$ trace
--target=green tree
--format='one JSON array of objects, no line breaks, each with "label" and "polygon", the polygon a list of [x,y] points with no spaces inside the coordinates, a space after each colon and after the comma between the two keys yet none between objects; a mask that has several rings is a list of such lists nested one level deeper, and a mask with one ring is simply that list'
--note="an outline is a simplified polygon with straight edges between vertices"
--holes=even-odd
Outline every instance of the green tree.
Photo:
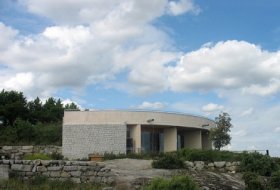
[{"label": "green tree", "polygon": [[43,113],[43,106],[41,101],[38,96],[35,100],[28,102],[28,108],[30,113],[29,116],[28,120],[33,124],[35,124],[40,121],[42,121]]},{"label": "green tree", "polygon": [[69,103],[64,106],[64,109],[67,110],[81,110],[79,108],[75,103],[71,102],[69,105]]},{"label": "green tree", "polygon": [[7,125],[13,126],[17,118],[22,118],[24,119],[28,117],[27,101],[22,92],[12,91],[8,91],[2,90],[0,93],[0,117],[2,120],[4,126],[9,126]]},{"label": "green tree", "polygon": [[229,144],[230,144],[231,138],[229,134],[230,130],[231,126],[232,128],[231,119],[228,113],[223,112],[218,115],[220,116],[215,118],[216,128],[212,128],[210,131],[210,140],[212,140],[214,147],[219,150],[223,147]]}]

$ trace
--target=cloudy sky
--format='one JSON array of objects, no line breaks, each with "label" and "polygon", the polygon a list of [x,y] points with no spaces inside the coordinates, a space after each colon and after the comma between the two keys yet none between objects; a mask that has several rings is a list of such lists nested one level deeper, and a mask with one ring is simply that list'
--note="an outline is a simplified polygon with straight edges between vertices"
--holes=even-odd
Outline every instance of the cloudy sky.
[{"label": "cloudy sky", "polygon": [[235,0],[226,1],[218,0],[105,0],[0,0],[0,89],[22,91],[30,99],[37,97],[45,98],[51,96],[68,101],[74,101],[82,107],[92,109],[138,109],[168,111],[202,115],[213,119],[222,111],[228,112],[233,120],[232,143],[227,148],[233,150],[269,149],[272,155],[280,156],[280,13],[280,0],[257,0],[253,1]]}]

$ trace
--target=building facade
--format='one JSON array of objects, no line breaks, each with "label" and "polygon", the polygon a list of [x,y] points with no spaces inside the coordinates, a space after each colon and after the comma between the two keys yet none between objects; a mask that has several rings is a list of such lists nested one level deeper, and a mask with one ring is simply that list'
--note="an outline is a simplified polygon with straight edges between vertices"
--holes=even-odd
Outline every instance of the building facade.
[{"label": "building facade", "polygon": [[215,127],[215,122],[207,118],[197,116],[173,113],[146,111],[129,111],[111,110],[109,111],[65,111],[63,121],[63,129],[62,152],[65,157],[71,159],[78,159],[87,158],[89,154],[96,153],[102,154],[106,152],[115,154],[132,152],[136,153],[147,152],[165,152],[174,151],[183,148],[208,149],[212,149],[212,144],[209,140],[209,132],[210,128]]}]

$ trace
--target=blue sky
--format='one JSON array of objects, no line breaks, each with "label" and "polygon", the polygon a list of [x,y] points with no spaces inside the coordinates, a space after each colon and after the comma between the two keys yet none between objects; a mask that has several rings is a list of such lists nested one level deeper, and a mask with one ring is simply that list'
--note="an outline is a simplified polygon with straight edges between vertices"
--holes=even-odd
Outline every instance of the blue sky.
[{"label": "blue sky", "polygon": [[50,96],[60,98],[66,102],[73,101],[83,108],[96,109],[141,109],[179,112],[202,115],[213,119],[222,111],[228,112],[232,118],[233,128],[231,134],[233,143],[225,149],[235,150],[269,149],[272,155],[280,156],[280,123],[279,119],[280,107],[279,99],[280,85],[280,3],[276,0],[265,1],[261,0],[252,1],[192,0],[141,0],[110,0],[106,1],[94,0],[73,1],[65,0],[1,0],[0,5],[0,81],[0,89],[23,91],[30,100],[38,96],[44,99]]}]

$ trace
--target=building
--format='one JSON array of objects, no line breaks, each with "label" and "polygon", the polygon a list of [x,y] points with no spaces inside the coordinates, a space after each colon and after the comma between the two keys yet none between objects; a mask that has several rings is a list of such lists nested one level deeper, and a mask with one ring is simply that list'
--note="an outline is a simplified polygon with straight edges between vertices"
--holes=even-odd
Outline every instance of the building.
[{"label": "building", "polygon": [[109,111],[65,111],[63,121],[63,131],[62,152],[64,156],[70,159],[76,159],[87,158],[88,154],[97,153],[102,154],[106,152],[111,153],[122,153],[133,152],[137,153],[144,152],[156,152],[161,151],[165,152],[177,150],[183,148],[212,149],[212,144],[209,140],[209,129],[215,126],[215,122],[204,117],[182,114],[161,112],[145,111],[129,111],[111,110]]}]

